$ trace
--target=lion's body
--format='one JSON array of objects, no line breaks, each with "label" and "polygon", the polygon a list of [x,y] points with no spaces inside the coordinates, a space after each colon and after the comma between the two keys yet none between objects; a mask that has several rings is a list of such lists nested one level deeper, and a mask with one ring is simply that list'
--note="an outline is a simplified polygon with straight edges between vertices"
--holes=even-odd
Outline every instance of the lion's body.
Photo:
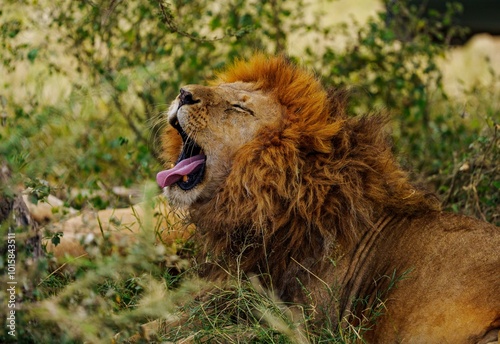
[{"label": "lion's body", "polygon": [[[500,238],[497,227],[463,216],[437,212],[430,213],[412,218],[388,217],[379,230],[366,232],[356,248],[339,261],[336,274],[342,276],[340,284],[342,305],[340,310],[345,317],[353,310],[348,307],[350,298],[367,298],[375,302],[368,307],[377,307],[377,296],[384,302],[383,316],[376,320],[375,330],[367,333],[366,338],[375,343],[477,343],[489,332],[500,327],[499,267],[500,263],[499,256]],[[397,279],[400,274],[405,275],[395,286],[387,292],[392,277]]]},{"label": "lion's body", "polygon": [[212,279],[223,278],[224,274],[242,271],[246,274],[256,274],[286,302],[311,303],[317,319],[329,319],[336,326],[363,321],[369,309],[385,313],[365,335],[371,342],[477,342],[485,336],[494,336],[500,326],[500,230],[492,225],[460,216],[441,213],[436,197],[415,187],[396,163],[383,128],[386,120],[378,116],[350,118],[346,114],[346,96],[340,92],[327,93],[312,74],[296,67],[282,58],[268,58],[258,55],[249,62],[239,62],[222,74],[212,87],[187,85],[169,110],[169,120],[173,127],[167,130],[163,140],[165,159],[177,166],[158,175],[158,181],[173,202],[187,206],[196,228],[202,256],[212,262],[202,265],[201,274]]}]

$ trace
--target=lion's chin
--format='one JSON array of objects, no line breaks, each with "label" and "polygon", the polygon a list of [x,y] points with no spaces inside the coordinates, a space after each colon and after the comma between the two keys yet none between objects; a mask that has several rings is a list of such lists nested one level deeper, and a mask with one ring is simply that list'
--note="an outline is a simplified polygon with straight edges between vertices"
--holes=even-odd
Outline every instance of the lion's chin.
[{"label": "lion's chin", "polygon": [[164,194],[171,204],[180,208],[195,208],[209,202],[216,197],[222,185],[224,184],[228,174],[221,171],[227,171],[227,169],[214,168],[214,166],[208,165],[201,182],[191,189],[185,190],[177,183],[163,188]]},{"label": "lion's chin", "polygon": [[203,188],[199,185],[187,191],[183,190],[177,185],[171,185],[173,186],[168,186],[164,188],[164,193],[166,197],[173,205],[178,207],[185,208],[190,206],[198,201],[202,198],[203,194]]}]

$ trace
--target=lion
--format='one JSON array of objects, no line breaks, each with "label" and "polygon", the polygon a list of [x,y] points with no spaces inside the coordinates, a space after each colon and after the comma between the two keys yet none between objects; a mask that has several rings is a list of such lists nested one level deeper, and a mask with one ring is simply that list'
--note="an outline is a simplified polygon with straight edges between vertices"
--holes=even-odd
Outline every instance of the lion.
[{"label": "lion", "polygon": [[248,60],[239,60],[218,75],[208,86],[188,85],[183,87],[167,112],[169,125],[162,134],[161,153],[167,169],[158,173],[157,181],[167,198],[177,206],[186,208],[196,228],[196,241],[200,247],[200,275],[212,281],[219,281],[229,274],[255,275],[285,303],[310,305],[310,316],[327,321],[337,328],[362,322],[371,308],[382,313],[363,335],[363,340],[373,343],[486,343],[497,341],[500,326],[500,230],[495,226],[466,216],[442,212],[437,196],[414,185],[395,159],[385,127],[388,121],[384,115],[349,117],[347,113],[347,93],[340,90],[327,91],[313,73],[281,56],[273,57],[258,54]]}]

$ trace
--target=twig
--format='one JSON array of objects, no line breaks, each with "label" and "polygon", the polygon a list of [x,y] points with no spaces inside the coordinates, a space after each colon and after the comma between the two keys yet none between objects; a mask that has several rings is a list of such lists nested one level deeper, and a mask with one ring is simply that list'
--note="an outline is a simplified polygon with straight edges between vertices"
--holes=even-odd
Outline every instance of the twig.
[{"label": "twig", "polygon": [[180,30],[174,20],[172,12],[171,12],[169,4],[164,0],[158,0],[158,3],[163,20],[162,19],[163,23],[167,25],[171,32],[174,32],[180,35],[201,43],[218,41],[223,40],[227,36],[218,37],[214,37],[210,39],[203,37],[199,37],[191,34],[185,31]]}]

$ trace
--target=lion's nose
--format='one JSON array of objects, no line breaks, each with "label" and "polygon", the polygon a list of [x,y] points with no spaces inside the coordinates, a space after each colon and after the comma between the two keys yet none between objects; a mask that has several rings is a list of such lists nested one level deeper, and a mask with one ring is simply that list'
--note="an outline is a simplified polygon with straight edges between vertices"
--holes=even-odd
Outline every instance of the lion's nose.
[{"label": "lion's nose", "polygon": [[199,102],[201,100],[195,100],[192,93],[182,88],[180,90],[179,103],[179,107],[183,106],[184,105],[191,105]]}]

